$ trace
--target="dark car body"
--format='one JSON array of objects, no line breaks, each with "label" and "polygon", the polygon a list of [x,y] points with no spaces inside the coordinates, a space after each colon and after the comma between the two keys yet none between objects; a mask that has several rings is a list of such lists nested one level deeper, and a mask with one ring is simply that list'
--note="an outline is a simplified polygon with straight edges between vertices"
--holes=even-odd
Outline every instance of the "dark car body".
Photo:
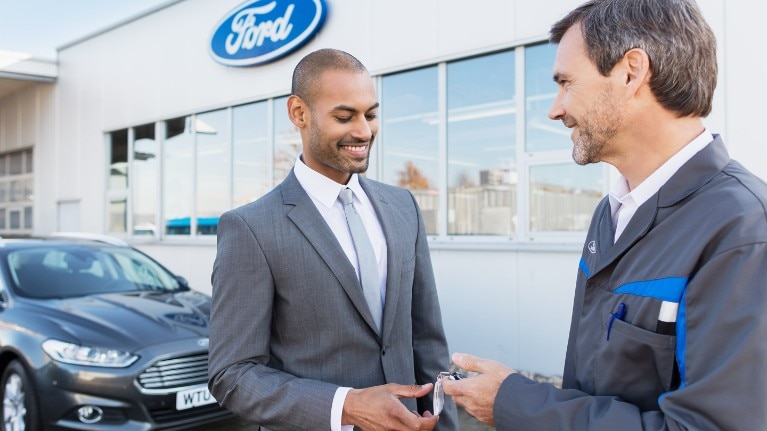
[{"label": "dark car body", "polygon": [[190,289],[183,280],[146,255],[130,247],[95,241],[63,239],[26,239],[0,241],[0,377],[5,430],[161,430],[186,429],[233,416],[218,405],[206,389],[210,296]]}]

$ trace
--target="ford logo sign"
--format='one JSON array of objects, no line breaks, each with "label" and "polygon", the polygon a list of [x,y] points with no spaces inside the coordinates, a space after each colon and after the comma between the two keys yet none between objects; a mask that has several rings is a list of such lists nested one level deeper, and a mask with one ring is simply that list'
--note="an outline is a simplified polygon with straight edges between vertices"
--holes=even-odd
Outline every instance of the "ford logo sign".
[{"label": "ford logo sign", "polygon": [[239,6],[222,19],[216,26],[210,39],[210,53],[215,60],[223,64],[233,66],[250,66],[273,61],[293,51],[309,40],[319,29],[324,21],[326,9],[324,0],[257,0],[245,3]]}]

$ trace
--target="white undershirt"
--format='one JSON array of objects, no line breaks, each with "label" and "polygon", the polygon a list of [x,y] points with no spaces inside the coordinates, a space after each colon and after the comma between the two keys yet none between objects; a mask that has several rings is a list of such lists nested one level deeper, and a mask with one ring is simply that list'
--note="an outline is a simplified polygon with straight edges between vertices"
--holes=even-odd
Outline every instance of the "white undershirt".
[{"label": "white undershirt", "polygon": [[[299,183],[309,196],[337,239],[347,257],[355,269],[355,273],[359,274],[358,262],[353,240],[346,219],[343,207],[338,198],[340,191],[347,187],[352,190],[354,198],[354,204],[361,217],[370,240],[377,260],[380,277],[381,304],[384,304],[386,290],[387,270],[387,247],[385,237],[380,222],[370,201],[359,183],[358,174],[352,174],[348,184],[344,185],[338,183],[308,167],[299,156],[294,167],[294,172]],[[352,431],[353,425],[341,426],[341,420],[345,398],[351,388],[345,387],[339,387],[335,394],[331,410],[331,431]]]},{"label": "white undershirt", "polygon": [[681,149],[634,189],[630,190],[626,179],[621,175],[610,191],[609,196],[613,226],[615,231],[614,242],[617,241],[640,206],[659,191],[662,186],[689,160],[713,140],[713,135],[705,128],[703,133]]}]

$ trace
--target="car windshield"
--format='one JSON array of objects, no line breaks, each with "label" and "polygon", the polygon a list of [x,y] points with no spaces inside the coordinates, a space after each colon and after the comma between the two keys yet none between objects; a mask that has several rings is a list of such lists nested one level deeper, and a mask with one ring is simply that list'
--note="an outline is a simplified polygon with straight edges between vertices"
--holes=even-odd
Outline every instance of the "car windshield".
[{"label": "car windshield", "polygon": [[181,288],[179,281],[170,273],[147,256],[129,247],[67,245],[43,245],[38,247],[21,249],[8,253],[7,260],[10,274],[21,295],[33,298],[64,298],[94,294],[135,291],[173,291]]}]

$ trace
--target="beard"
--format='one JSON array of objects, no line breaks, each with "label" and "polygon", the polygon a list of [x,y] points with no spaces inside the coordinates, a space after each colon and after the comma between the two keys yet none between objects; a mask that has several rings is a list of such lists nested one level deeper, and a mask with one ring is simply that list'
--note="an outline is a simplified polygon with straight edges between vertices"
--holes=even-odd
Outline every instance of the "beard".
[{"label": "beard", "polygon": [[[312,123],[310,131],[310,139],[309,148],[312,154],[313,158],[322,164],[340,172],[351,174],[361,174],[367,171],[369,165],[369,161],[375,135],[371,137],[370,141],[366,141],[349,138],[345,138],[331,144],[325,140],[319,127]],[[368,152],[364,159],[354,159],[346,156],[339,147],[342,145],[354,145],[356,144],[364,144],[368,145]]]},{"label": "beard", "polygon": [[573,139],[572,157],[577,164],[582,165],[599,162],[609,141],[617,135],[624,121],[621,109],[615,101],[610,88],[607,88],[599,94],[594,103],[581,117],[580,121],[569,115],[565,115],[562,120],[567,127],[577,126],[577,134]]}]

